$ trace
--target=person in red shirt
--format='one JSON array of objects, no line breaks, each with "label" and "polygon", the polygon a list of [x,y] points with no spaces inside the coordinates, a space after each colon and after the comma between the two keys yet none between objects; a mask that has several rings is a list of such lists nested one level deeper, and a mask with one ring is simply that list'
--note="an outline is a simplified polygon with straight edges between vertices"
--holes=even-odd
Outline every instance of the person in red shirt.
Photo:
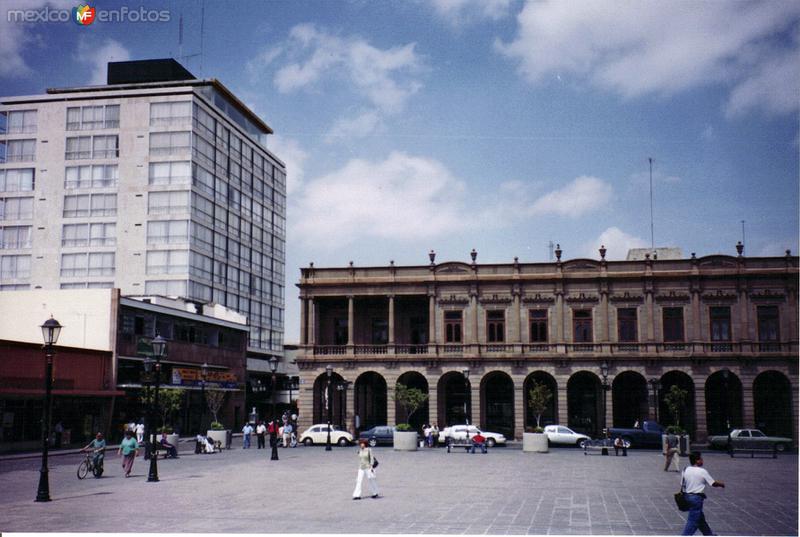
[{"label": "person in red shirt", "polygon": [[476,447],[480,449],[483,453],[487,453],[486,440],[484,436],[478,433],[471,438],[472,442],[472,447],[470,452],[474,454]]}]

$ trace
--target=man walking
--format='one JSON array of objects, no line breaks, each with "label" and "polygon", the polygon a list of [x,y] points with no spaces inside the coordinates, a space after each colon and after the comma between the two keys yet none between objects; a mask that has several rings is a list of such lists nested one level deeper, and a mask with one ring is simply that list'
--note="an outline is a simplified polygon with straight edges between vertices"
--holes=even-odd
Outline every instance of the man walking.
[{"label": "man walking", "polygon": [[257,440],[257,449],[261,449],[265,447],[265,437],[267,430],[266,426],[264,425],[263,421],[259,421],[259,422],[256,428]]},{"label": "man walking", "polygon": [[246,422],[242,430],[243,434],[243,449],[247,449],[251,447],[250,446],[251,434],[253,433],[253,429],[249,422]]},{"label": "man walking", "polygon": [[688,518],[682,535],[693,535],[698,528],[703,535],[713,535],[712,531],[706,521],[703,510],[703,504],[706,497],[704,493],[706,485],[724,488],[724,483],[720,481],[715,481],[703,467],[703,460],[700,452],[690,452],[689,459],[691,466],[686,468],[683,473],[683,485],[689,505]]}]

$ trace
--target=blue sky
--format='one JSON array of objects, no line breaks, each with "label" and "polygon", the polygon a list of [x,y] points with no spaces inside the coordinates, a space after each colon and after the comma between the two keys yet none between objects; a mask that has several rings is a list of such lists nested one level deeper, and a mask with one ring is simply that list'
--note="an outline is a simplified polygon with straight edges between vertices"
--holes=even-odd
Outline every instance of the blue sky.
[{"label": "blue sky", "polygon": [[[289,165],[286,341],[297,340],[299,317],[296,287],[300,266],[386,265],[427,263],[427,251],[435,249],[438,261],[467,260],[475,247],[479,262],[548,261],[548,241],[561,244],[565,258],[598,257],[597,248],[604,243],[610,259],[623,259],[629,247],[650,246],[648,157],[654,158],[655,246],[677,246],[688,254],[734,253],[745,219],[747,255],[782,255],[786,248],[798,251],[798,96],[800,92],[800,3],[795,1],[743,2],[527,2],[507,0],[207,2],[201,57],[200,2],[165,2],[157,6],[170,12],[170,22],[139,24],[8,23],[4,12],[0,24],[0,94],[8,95],[40,93],[47,87],[103,83],[106,61],[185,55],[181,62],[196,75],[221,79],[275,129],[268,146]],[[75,3],[34,0],[24,7],[74,7]],[[184,22],[183,46],[178,43],[180,16]],[[24,3],[2,0],[4,11]],[[123,4],[109,2],[95,7],[108,10]]]}]

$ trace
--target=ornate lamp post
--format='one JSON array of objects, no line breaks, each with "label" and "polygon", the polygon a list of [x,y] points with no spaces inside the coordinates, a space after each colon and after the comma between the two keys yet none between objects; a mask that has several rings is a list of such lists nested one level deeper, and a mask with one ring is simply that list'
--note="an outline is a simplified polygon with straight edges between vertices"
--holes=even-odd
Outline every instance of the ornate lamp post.
[{"label": "ornate lamp post", "polygon": [[339,421],[341,425],[345,425],[346,413],[346,393],[351,383],[348,381],[344,381],[341,383],[337,384],[336,388],[339,393],[340,406],[339,411]]},{"label": "ornate lamp post", "polygon": [[55,352],[54,347],[58,339],[62,326],[52,317],[45,321],[40,327],[42,331],[44,343],[45,363],[45,397],[42,420],[42,457],[36,502],[44,502],[51,501],[49,490],[49,479],[48,458],[50,419],[53,363]]},{"label": "ornate lamp post", "polygon": [[331,425],[332,419],[331,380],[333,368],[329,363],[326,367],[327,380],[326,391],[327,422],[327,428],[326,451],[332,451],[331,442]]},{"label": "ornate lamp post", "polygon": [[603,410],[602,417],[602,431],[605,437],[607,414],[607,393],[610,388],[608,381],[609,366],[608,362],[605,360],[601,363],[600,367],[602,379],[603,400],[602,405]]},{"label": "ornate lamp post", "polygon": [[658,396],[661,389],[661,384],[658,378],[652,378],[647,381],[650,385],[653,395],[654,419],[657,423],[659,418],[658,415],[659,400]]},{"label": "ornate lamp post", "polygon": [[149,420],[151,431],[147,432],[147,437],[150,442],[150,464],[147,482],[159,482],[157,464],[157,442],[155,436],[157,429],[157,425],[155,416],[158,405],[160,383],[161,369],[161,361],[166,355],[166,350],[167,344],[166,340],[157,334],[151,343],[155,360],[154,368],[155,376],[155,393],[151,408],[151,419]]},{"label": "ornate lamp post", "polygon": [[201,366],[200,372],[201,398],[201,405],[199,430],[200,434],[203,434],[203,427],[205,412],[205,408],[207,405],[205,395],[205,388],[208,375],[209,367],[206,361]]},{"label": "ornate lamp post", "polygon": [[277,431],[278,423],[275,400],[276,384],[276,373],[278,360],[274,357],[269,359],[269,366],[271,373],[271,413],[273,417],[273,422],[272,431],[270,436],[271,450],[271,460],[279,460],[278,451],[278,444]]},{"label": "ornate lamp post", "polygon": [[[471,423],[469,410],[471,407],[471,397],[469,379],[469,375],[470,371],[469,367],[465,367],[461,370],[464,377],[465,396],[464,403],[464,411],[466,424],[469,425]],[[467,432],[467,437],[469,434]]]}]

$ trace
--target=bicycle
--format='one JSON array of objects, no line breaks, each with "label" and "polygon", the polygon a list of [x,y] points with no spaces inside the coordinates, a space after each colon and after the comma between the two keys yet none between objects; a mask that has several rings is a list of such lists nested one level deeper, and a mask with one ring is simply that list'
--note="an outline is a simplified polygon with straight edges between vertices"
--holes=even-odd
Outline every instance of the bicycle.
[{"label": "bicycle", "polygon": [[102,457],[98,459],[98,464],[94,465],[94,458],[95,452],[86,453],[86,459],[79,464],[77,471],[77,475],[78,479],[84,479],[88,474],[91,471],[95,478],[100,478],[104,470]]}]

